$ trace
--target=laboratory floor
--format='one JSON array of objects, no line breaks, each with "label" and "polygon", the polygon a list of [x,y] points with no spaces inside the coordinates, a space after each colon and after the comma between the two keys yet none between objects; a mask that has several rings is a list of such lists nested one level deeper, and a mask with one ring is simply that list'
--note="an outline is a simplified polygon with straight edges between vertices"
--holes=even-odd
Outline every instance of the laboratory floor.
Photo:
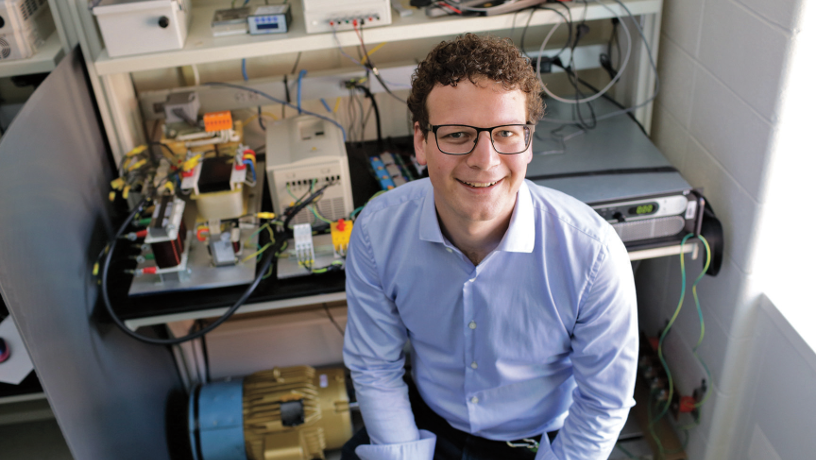
[{"label": "laboratory floor", "polygon": [[[0,437],[3,441],[1,447],[3,460],[73,460],[68,448],[55,419],[48,419],[21,423],[0,425]],[[632,457],[618,449],[614,450],[608,460],[622,460],[626,459],[651,460],[652,456],[648,454],[649,448],[644,438],[620,442]],[[340,460],[340,451],[327,452],[326,460]]]}]

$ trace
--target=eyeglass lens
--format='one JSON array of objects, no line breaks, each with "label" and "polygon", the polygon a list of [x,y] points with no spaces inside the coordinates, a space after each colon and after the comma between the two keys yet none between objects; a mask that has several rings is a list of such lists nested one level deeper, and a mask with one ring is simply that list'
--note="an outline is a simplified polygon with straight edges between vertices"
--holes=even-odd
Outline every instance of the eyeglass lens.
[{"label": "eyeglass lens", "polygon": [[[457,154],[468,154],[474,147],[478,133],[476,129],[468,126],[456,125],[443,125],[438,127],[436,134],[437,144],[442,153]],[[530,138],[530,127],[522,125],[508,125],[496,127],[490,134],[494,148],[498,153],[513,154],[523,152],[528,146]]]}]

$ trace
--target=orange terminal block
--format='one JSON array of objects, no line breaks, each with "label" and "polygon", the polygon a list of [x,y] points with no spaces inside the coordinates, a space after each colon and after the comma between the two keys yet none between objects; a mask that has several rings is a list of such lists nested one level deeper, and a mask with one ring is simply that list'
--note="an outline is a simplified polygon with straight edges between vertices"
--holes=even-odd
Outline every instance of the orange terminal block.
[{"label": "orange terminal block", "polygon": [[203,118],[206,132],[213,132],[231,129],[233,128],[233,121],[231,111],[212,112],[204,114]]}]

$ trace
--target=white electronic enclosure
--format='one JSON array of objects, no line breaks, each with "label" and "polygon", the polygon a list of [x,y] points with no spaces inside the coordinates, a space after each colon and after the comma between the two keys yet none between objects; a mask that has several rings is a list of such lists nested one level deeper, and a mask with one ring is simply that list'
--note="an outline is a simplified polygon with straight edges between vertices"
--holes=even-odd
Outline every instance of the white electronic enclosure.
[{"label": "white electronic enclosure", "polygon": [[391,6],[389,0],[303,0],[303,15],[307,33],[321,33],[345,30],[353,30],[355,26],[364,28],[387,25],[391,24]]},{"label": "white electronic enclosure", "polygon": [[35,54],[40,47],[54,30],[55,26],[49,10],[48,0],[0,0],[0,61],[29,58]]},{"label": "white electronic enclosure", "polygon": [[182,49],[186,39],[191,19],[191,0],[104,0],[93,9],[109,56],[114,57]]},{"label": "white electronic enclosure", "polygon": [[[316,205],[317,211],[324,217],[332,221],[348,217],[353,210],[353,206],[347,154],[342,133],[339,127],[328,121],[311,115],[302,115],[297,117],[289,118],[268,126],[266,132],[266,168],[268,182],[275,212],[280,213],[298,199],[309,195],[309,190],[316,190],[331,182]],[[313,223],[316,219],[311,211],[304,209],[291,222],[295,224]]]}]

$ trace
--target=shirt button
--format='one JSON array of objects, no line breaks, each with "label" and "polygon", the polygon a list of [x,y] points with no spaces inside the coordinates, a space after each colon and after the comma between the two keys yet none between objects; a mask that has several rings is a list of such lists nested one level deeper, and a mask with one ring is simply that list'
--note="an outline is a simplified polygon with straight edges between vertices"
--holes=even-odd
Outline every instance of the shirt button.
[{"label": "shirt button", "polygon": [[476,362],[475,361],[471,363],[470,367],[473,369],[477,369],[478,366]]},{"label": "shirt button", "polygon": [[451,253],[454,251],[450,248],[446,248],[447,252]]},{"label": "shirt button", "polygon": [[476,329],[476,325],[475,321],[471,321],[468,326],[469,326],[469,328],[473,330],[474,329]]},{"label": "shirt button", "polygon": [[479,400],[476,396],[473,396],[471,399],[471,403],[474,404],[478,404]]}]

